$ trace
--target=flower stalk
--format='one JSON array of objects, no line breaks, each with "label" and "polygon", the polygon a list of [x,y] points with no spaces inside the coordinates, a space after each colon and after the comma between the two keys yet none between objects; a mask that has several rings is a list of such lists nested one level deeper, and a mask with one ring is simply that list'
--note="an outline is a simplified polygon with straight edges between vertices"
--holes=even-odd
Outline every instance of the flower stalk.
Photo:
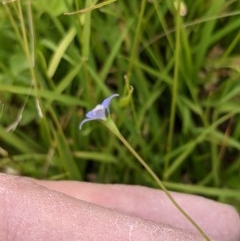
[{"label": "flower stalk", "polygon": [[131,153],[139,162],[145,169],[156,182],[175,207],[180,211],[183,215],[199,232],[205,239],[207,241],[211,241],[207,234],[202,230],[199,226],[184,210],[175,200],[170,193],[165,187],[161,180],[158,177],[152,170],[151,168],[135,150],[123,136],[120,132],[115,124],[110,117],[107,120],[102,123],[120,140]]},{"label": "flower stalk", "polygon": [[94,108],[91,111],[87,112],[86,117],[80,124],[79,128],[81,129],[84,123],[94,120],[99,120],[118,138],[145,169],[156,182],[166,195],[172,203],[182,214],[199,232],[205,239],[206,241],[210,241],[210,238],[208,236],[191,217],[184,210],[175,200],[170,193],[165,187],[163,183],[154,172],[151,168],[135,150],[123,136],[113,121],[110,116],[110,113],[109,106],[112,99],[119,96],[118,94],[114,94],[104,100],[101,104],[99,104]]}]

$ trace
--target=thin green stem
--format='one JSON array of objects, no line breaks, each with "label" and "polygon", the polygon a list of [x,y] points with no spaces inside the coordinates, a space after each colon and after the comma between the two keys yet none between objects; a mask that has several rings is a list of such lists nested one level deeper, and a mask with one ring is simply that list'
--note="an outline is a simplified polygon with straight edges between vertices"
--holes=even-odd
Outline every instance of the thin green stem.
[{"label": "thin green stem", "polygon": [[[177,6],[176,17],[176,35],[175,56],[174,75],[172,89],[172,98],[170,115],[170,119],[168,136],[167,141],[167,152],[170,152],[172,147],[173,136],[175,120],[176,111],[177,95],[179,75],[180,55],[180,42],[181,22],[181,17],[179,13],[180,9],[180,0],[178,0]],[[165,172],[168,168],[169,164],[169,160],[168,157],[165,161]]]},{"label": "thin green stem", "polygon": [[[143,25],[142,22],[144,18],[144,14],[146,6],[146,0],[142,0],[141,3],[140,11],[138,19],[138,23],[137,23],[135,36],[133,42],[131,53],[130,57],[129,64],[126,76],[127,82],[125,83],[128,83],[127,88],[128,90],[130,86],[130,84],[129,83],[131,79],[133,65],[135,61],[137,53],[138,53],[138,45],[139,43],[142,26]],[[137,123],[137,117],[135,107],[133,102],[131,99],[130,106],[133,114],[134,122]]]},{"label": "thin green stem", "polygon": [[0,120],[3,113],[4,108],[4,104],[2,103],[1,102],[0,100]]},{"label": "thin green stem", "polygon": [[138,44],[140,39],[139,37],[141,32],[142,26],[142,21],[144,17],[144,14],[146,6],[146,0],[142,0],[141,4],[140,11],[138,19],[138,23],[137,23],[135,35],[132,46],[128,69],[127,72],[127,77],[130,81],[131,78],[132,70],[134,62],[135,62],[136,56],[138,52]]},{"label": "thin green stem", "polygon": [[166,195],[173,204],[185,217],[199,232],[205,239],[205,240],[210,241],[210,239],[207,235],[198,225],[181,207],[174,199],[170,193],[165,187],[161,180],[158,177],[153,171],[149,165],[145,162],[122,135],[119,131],[117,127],[114,122],[110,119],[109,119],[104,122],[103,122],[108,129],[114,134],[118,137],[118,138],[132,154],[146,170],[150,175],[156,182]]}]

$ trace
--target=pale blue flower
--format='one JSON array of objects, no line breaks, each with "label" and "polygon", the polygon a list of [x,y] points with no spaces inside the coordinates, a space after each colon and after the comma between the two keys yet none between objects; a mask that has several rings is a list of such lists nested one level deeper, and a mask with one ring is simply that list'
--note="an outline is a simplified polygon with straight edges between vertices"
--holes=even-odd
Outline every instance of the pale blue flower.
[{"label": "pale blue flower", "polygon": [[112,94],[111,96],[107,98],[100,104],[99,104],[94,108],[86,114],[86,118],[81,122],[79,128],[81,129],[84,123],[89,122],[87,121],[98,120],[106,120],[107,117],[106,114],[109,115],[110,115],[109,105],[111,101],[114,97],[118,97],[120,95],[118,94]]}]

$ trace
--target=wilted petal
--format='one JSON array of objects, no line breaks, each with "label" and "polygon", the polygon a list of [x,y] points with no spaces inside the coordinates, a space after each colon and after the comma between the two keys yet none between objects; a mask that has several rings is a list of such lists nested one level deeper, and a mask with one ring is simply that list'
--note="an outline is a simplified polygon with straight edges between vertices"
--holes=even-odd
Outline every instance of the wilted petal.
[{"label": "wilted petal", "polygon": [[118,97],[120,95],[118,94],[112,94],[111,96],[107,98],[102,102],[102,105],[107,111],[109,115],[109,105],[111,101],[114,97]]}]

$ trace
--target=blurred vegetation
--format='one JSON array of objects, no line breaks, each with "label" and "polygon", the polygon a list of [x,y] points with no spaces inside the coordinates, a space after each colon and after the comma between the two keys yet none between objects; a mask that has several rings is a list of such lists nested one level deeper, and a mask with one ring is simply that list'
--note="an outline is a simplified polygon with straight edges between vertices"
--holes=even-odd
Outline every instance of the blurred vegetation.
[{"label": "blurred vegetation", "polygon": [[[111,106],[112,117],[124,136],[171,190],[198,194],[234,205],[240,209],[240,43],[240,2],[236,0],[229,1],[219,0],[186,0],[180,4],[181,15],[177,2],[155,0],[107,1],[104,7],[95,0],[80,1],[76,0],[18,0],[14,1],[1,1],[0,15],[0,168],[2,172],[14,173],[43,179],[70,179],[109,183],[124,183],[157,186],[147,173],[112,134],[98,122],[88,122],[80,132],[79,124],[87,112],[112,93],[119,93],[121,97],[114,100]],[[82,12],[70,15],[63,14],[76,11],[81,9],[86,9]],[[134,92],[125,98],[132,85]]]}]

